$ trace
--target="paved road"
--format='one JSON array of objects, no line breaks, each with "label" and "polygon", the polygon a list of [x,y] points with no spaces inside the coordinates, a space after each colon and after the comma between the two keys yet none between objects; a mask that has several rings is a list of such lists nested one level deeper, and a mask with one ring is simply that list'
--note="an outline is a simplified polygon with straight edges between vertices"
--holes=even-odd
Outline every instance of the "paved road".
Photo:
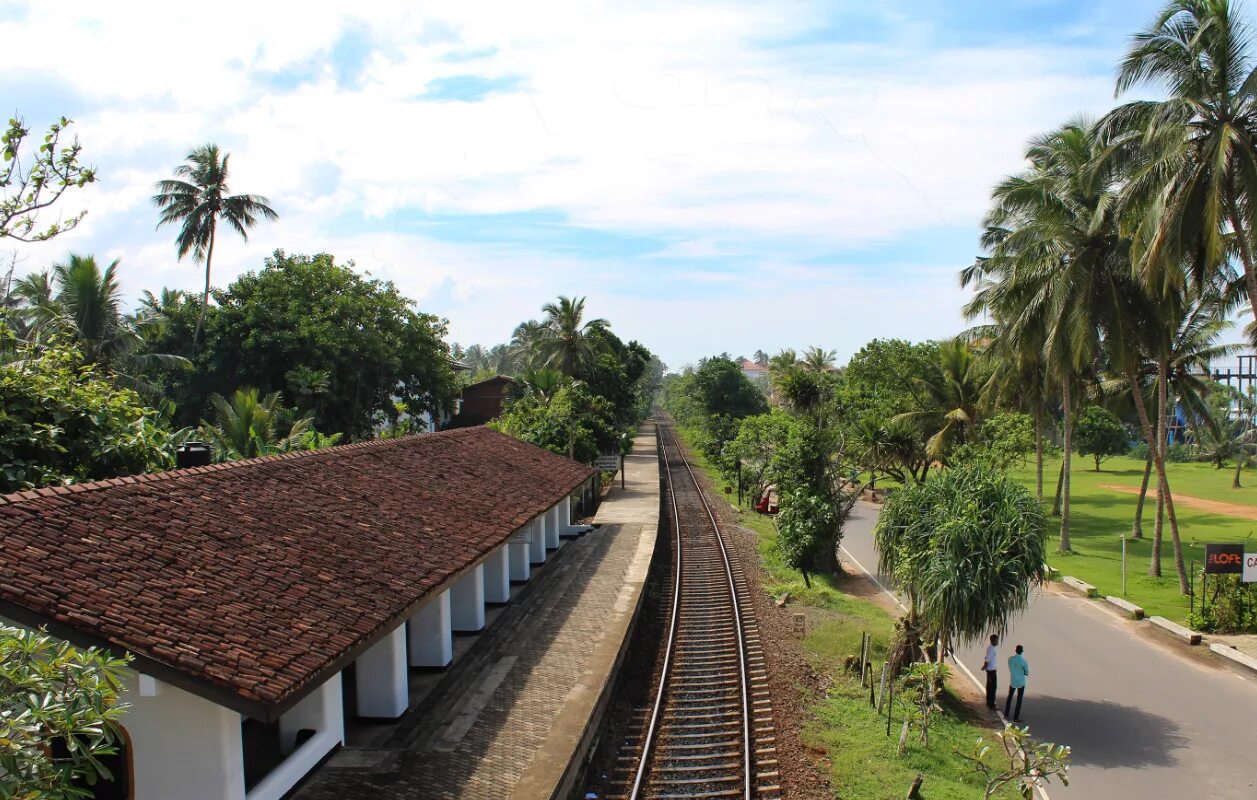
[{"label": "paved road", "polygon": [[[1071,745],[1074,750],[1070,787],[1052,783],[1051,799],[1074,798],[1117,800],[1156,798],[1257,798],[1257,681],[1201,658],[1184,655],[1150,635],[1139,635],[1133,625],[1093,602],[1051,590],[1037,593],[1027,614],[1015,621],[1001,653],[1000,690],[1006,693],[1006,660],[1015,644],[1024,644],[1031,671],[1022,718],[1037,738]],[[871,533],[878,511],[861,503],[843,538],[847,557],[875,572],[877,559]],[[957,648],[957,656],[973,672],[982,662],[983,645]]]}]

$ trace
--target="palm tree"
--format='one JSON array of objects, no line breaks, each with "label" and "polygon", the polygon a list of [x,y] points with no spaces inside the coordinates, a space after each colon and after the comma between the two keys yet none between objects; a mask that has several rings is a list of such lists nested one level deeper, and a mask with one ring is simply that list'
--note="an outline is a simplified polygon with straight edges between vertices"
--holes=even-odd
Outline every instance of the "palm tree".
[{"label": "palm tree", "polygon": [[1133,259],[1150,286],[1165,286],[1177,282],[1185,264],[1198,284],[1207,282],[1207,271],[1224,268],[1231,238],[1239,254],[1250,306],[1257,316],[1257,270],[1249,236],[1257,216],[1257,72],[1253,68],[1253,40],[1228,0],[1171,0],[1147,28],[1136,35],[1118,73],[1117,94],[1144,84],[1169,91],[1167,100],[1130,102],[1112,111],[1100,122],[1107,153],[1127,171],[1122,204],[1133,208]]},{"label": "palm tree", "polygon": [[24,313],[30,324],[30,333],[33,339],[61,336],[71,339],[83,356],[84,361],[115,377],[120,383],[150,394],[155,392],[141,374],[152,366],[190,368],[190,361],[175,355],[142,352],[148,334],[162,321],[159,315],[147,311],[137,316],[123,315],[120,310],[122,301],[116,274],[119,262],[117,258],[102,271],[93,256],[71,254],[64,263],[54,265],[49,272],[32,274],[18,282],[14,291],[25,303]]},{"label": "palm tree", "polygon": [[912,381],[924,394],[924,410],[901,413],[892,418],[892,422],[915,422],[931,433],[926,446],[927,452],[932,458],[941,459],[953,443],[963,443],[970,428],[977,423],[984,376],[981,362],[964,341],[955,340],[941,344],[939,350],[939,359],[931,375],[913,377]]},{"label": "palm tree", "polygon": [[571,298],[560,296],[557,303],[547,303],[542,308],[544,315],[542,335],[539,342],[539,355],[545,365],[556,369],[570,377],[576,377],[581,370],[590,365],[606,345],[597,334],[610,328],[610,323],[601,318],[584,321],[585,298]]},{"label": "palm tree", "polygon": [[175,169],[175,177],[154,184],[157,191],[152,200],[162,212],[157,228],[170,222],[182,225],[176,238],[177,252],[180,259],[191,252],[195,261],[205,260],[205,282],[201,308],[194,334],[194,343],[199,341],[210,293],[212,259],[218,222],[222,219],[246,241],[249,229],[256,225],[259,217],[271,220],[279,219],[265,196],[248,194],[230,195],[228,184],[230,154],[221,153],[217,145],[212,143],[198,147],[189,153],[184,163]]},{"label": "palm tree", "polygon": [[[235,391],[229,401],[220,394],[213,394],[210,399],[215,412],[215,420],[212,424],[202,420],[201,433],[210,443],[219,461],[251,458],[300,449],[303,434],[310,428],[312,418],[306,417],[287,423],[290,413],[282,406],[280,393],[274,392],[260,398],[257,389],[243,388]],[[286,423],[289,429],[286,434],[279,433]]]},{"label": "palm tree", "polygon": [[559,371],[549,368],[527,368],[516,379],[517,391],[522,395],[536,397],[543,406],[548,404],[558,390],[566,384],[566,379]]},{"label": "palm tree", "polygon": [[769,363],[770,357],[765,351],[757,349],[754,353],[753,357],[754,363],[762,367],[767,367]]},{"label": "palm tree", "polygon": [[510,344],[513,359],[517,367],[524,369],[536,366],[535,362],[539,360],[540,343],[544,336],[545,327],[542,323],[535,320],[528,320],[519,324],[513,332]]},{"label": "palm tree", "polygon": [[1070,552],[1070,462],[1075,404],[1082,377],[1092,370],[1101,348],[1101,330],[1125,330],[1116,317],[1122,307],[1115,291],[1129,273],[1129,244],[1120,239],[1113,210],[1115,191],[1093,167],[1096,149],[1093,127],[1081,118],[1033,140],[1026,151],[1030,169],[999,182],[993,193],[993,207],[986,217],[983,244],[992,257],[975,273],[986,279],[984,289],[966,309],[971,316],[988,311],[1003,327],[1005,336],[1043,344],[1041,359],[1049,390],[1058,391],[1062,409],[1064,458],[1061,475],[1062,499],[1059,550]]},{"label": "palm tree", "polygon": [[836,356],[836,350],[828,350],[815,346],[810,346],[803,352],[802,364],[805,369],[815,372],[826,372],[833,369]]}]

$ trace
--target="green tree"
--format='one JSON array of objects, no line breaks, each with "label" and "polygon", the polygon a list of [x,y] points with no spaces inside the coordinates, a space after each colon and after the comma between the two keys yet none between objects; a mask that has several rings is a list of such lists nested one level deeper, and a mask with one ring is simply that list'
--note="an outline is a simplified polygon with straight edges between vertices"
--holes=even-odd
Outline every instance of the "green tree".
[{"label": "green tree", "polygon": [[100,781],[114,778],[101,759],[117,754],[120,737],[115,724],[128,707],[119,701],[126,661],[96,649],[80,650],[39,632],[0,625],[0,796],[7,798],[40,798],[48,800],[95,797],[92,787]]},{"label": "green tree", "polygon": [[0,167],[0,239],[9,238],[24,242],[43,241],[75,228],[86,212],[60,218],[46,227],[40,228],[39,215],[54,205],[68,191],[86,186],[96,180],[96,169],[80,164],[81,146],[76,136],[69,145],[62,141],[72,121],[64,116],[51,125],[42,142],[32,150],[24,145],[30,133],[22,119],[11,118],[3,137],[3,163]]},{"label": "green tree", "polygon": [[191,365],[188,360],[175,355],[147,351],[145,347],[146,339],[155,336],[163,320],[158,311],[147,309],[137,317],[121,314],[122,299],[117,279],[118,260],[114,260],[102,272],[93,256],[71,254],[64,263],[54,265],[49,273],[31,275],[19,282],[15,291],[26,305],[22,312],[30,325],[30,334],[37,339],[52,338],[72,341],[89,364],[117,377],[122,384],[152,395],[157,392],[141,375],[157,366],[172,369],[188,369]]},{"label": "green tree", "polygon": [[1148,27],[1136,34],[1118,72],[1118,94],[1143,85],[1168,92],[1164,100],[1138,100],[1118,107],[1101,121],[1100,131],[1110,158],[1116,158],[1127,173],[1121,204],[1133,208],[1133,260],[1149,286],[1163,287],[1180,282],[1175,273],[1188,264],[1198,284],[1209,283],[1208,271],[1228,271],[1228,257],[1233,248],[1238,251],[1250,307],[1257,314],[1257,271],[1250,238],[1257,218],[1257,74],[1254,70],[1252,36],[1230,0],[1171,0]]},{"label": "green tree", "polygon": [[1099,471],[1102,461],[1113,456],[1124,454],[1130,450],[1130,436],[1125,427],[1116,415],[1098,406],[1092,406],[1083,409],[1078,415],[1074,440],[1074,444],[1079,454],[1092,456],[1095,463],[1095,471]]},{"label": "green tree", "polygon": [[923,632],[922,641],[939,640],[938,661],[954,641],[974,641],[994,631],[1004,632],[1012,618],[1028,606],[1030,585],[1044,581],[1047,519],[1038,501],[1024,488],[999,471],[977,465],[948,468],[926,483],[909,486],[891,496],[875,527],[880,571],[893,575],[908,594],[910,608],[906,628]]},{"label": "green tree", "polygon": [[838,574],[837,550],[842,534],[843,517],[838,507],[826,496],[802,490],[783,495],[780,512],[776,519],[778,534],[777,544],[786,563],[801,572],[806,585],[810,588],[810,574]]},{"label": "green tree", "polygon": [[1052,777],[1058,778],[1065,787],[1069,785],[1068,776],[1071,748],[1047,742],[1038,742],[1031,738],[1028,727],[1006,725],[997,735],[1001,749],[998,753],[984,737],[977,737],[972,753],[962,755],[973,764],[975,770],[985,782],[984,800],[990,800],[1006,786],[1013,786],[1023,800],[1034,800],[1038,786],[1049,783]]},{"label": "green tree", "polygon": [[[1033,140],[1027,149],[1028,170],[1001,181],[993,191],[993,205],[985,220],[983,244],[992,255],[979,270],[982,289],[966,310],[970,315],[989,311],[1005,336],[1042,343],[1042,364],[1049,388],[1060,395],[1063,423],[1064,452],[1072,452],[1075,407],[1080,385],[1101,354],[1103,334],[1127,337],[1131,326],[1124,319],[1130,298],[1139,298],[1143,293],[1130,277],[1129,242],[1121,238],[1115,213],[1116,191],[1113,183],[1094,169],[1097,153],[1094,129],[1087,120],[1078,119]],[[1059,550],[1070,552],[1071,459],[1064,459],[1061,473],[1062,497]]]},{"label": "green tree", "polygon": [[791,427],[797,424],[791,416],[779,410],[773,410],[768,413],[749,416],[741,420],[735,437],[724,448],[720,464],[723,474],[731,481],[737,479],[739,464],[742,483],[753,502],[757,502],[777,479],[774,469],[778,454],[786,445]]},{"label": "green tree", "polygon": [[205,282],[197,324],[193,336],[194,345],[199,342],[211,289],[211,267],[217,227],[221,220],[247,241],[249,230],[257,224],[259,218],[274,220],[279,218],[265,196],[249,194],[231,195],[228,184],[230,154],[221,152],[217,145],[211,143],[195,148],[175,170],[175,177],[157,182],[153,202],[162,212],[157,228],[167,224],[180,224],[180,230],[176,238],[177,253],[180,260],[190,252],[196,262],[205,261]]},{"label": "green tree", "polygon": [[235,391],[229,400],[215,393],[210,399],[215,412],[213,423],[202,421],[200,431],[212,446],[217,461],[223,461],[252,458],[303,449],[303,444],[311,441],[302,438],[310,428],[312,420],[308,417],[294,419],[294,413],[283,406],[279,391],[261,397],[256,389],[242,388]]},{"label": "green tree", "polygon": [[912,377],[913,382],[922,392],[922,410],[903,412],[894,419],[919,423],[930,435],[927,444],[927,451],[931,457],[942,458],[952,443],[964,443],[969,431],[978,421],[979,403],[985,378],[982,372],[982,363],[963,341],[956,340],[939,345],[939,359],[925,375]]},{"label": "green tree", "polygon": [[338,265],[332,255],[301,256],[276,251],[260,271],[247,273],[215,295],[219,305],[207,316],[203,348],[193,347],[193,327],[200,310],[192,302],[170,312],[165,335],[152,346],[190,356],[198,368],[192,373],[165,377],[184,421],[191,424],[207,411],[210,395],[231,393],[239,385],[255,386],[261,395],[293,389],[289,377],[297,368],[326,375],[327,387],[318,399],[316,424],[321,430],[342,431],[351,439],[361,439],[398,419],[397,401],[416,414],[450,409],[457,391],[442,319],[419,312],[391,283],[363,277],[349,265]]},{"label": "green tree", "polygon": [[[85,363],[76,348],[53,343],[39,349],[28,343],[15,344],[16,360],[0,366],[0,477],[0,493],[36,487],[121,476],[168,468],[173,462],[173,443],[158,411],[145,407],[136,392],[116,386]],[[0,324],[0,336],[13,336]]]},{"label": "green tree", "polygon": [[545,401],[535,394],[529,394],[510,402],[502,415],[488,423],[488,427],[561,455],[569,456],[584,463],[589,463],[600,453],[613,451],[620,443],[620,436],[615,426],[614,409],[608,401],[590,393],[586,387],[578,384],[568,384],[557,390],[549,400]]},{"label": "green tree", "polygon": [[596,331],[608,329],[611,325],[604,319],[585,320],[585,298],[571,298],[560,296],[557,302],[547,303],[541,308],[544,314],[541,333],[538,343],[538,354],[546,365],[557,369],[571,377],[576,377],[581,369],[589,365],[602,351],[605,340],[595,335]]},{"label": "green tree", "polygon": [[803,354],[802,364],[805,369],[815,372],[826,372],[833,369],[836,356],[836,351],[814,346],[806,348]]}]

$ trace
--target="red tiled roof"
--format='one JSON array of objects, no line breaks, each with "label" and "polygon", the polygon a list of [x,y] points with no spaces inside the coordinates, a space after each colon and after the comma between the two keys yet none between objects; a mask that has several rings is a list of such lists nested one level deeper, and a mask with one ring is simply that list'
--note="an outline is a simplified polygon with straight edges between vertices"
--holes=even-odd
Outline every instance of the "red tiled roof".
[{"label": "red tiled roof", "polygon": [[483,427],[445,432],[0,496],[0,614],[24,611],[56,629],[67,628],[165,666],[250,711],[288,704],[316,677],[381,632],[431,590],[481,558],[592,475],[592,469]]}]

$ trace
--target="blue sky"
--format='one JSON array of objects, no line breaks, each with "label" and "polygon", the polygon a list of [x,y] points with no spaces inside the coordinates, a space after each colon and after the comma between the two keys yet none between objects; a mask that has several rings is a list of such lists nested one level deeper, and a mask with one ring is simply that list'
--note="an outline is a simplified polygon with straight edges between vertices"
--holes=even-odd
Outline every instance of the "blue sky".
[{"label": "blue sky", "polygon": [[847,356],[873,337],[933,338],[954,334],[963,324],[956,271],[972,259],[990,185],[1019,166],[1024,140],[1078,113],[1099,114],[1112,105],[1113,71],[1131,33],[1156,13],[1154,2],[717,2],[372,3],[360,12],[290,3],[222,3],[208,19],[166,3],[136,3],[123,13],[91,3],[0,2],[0,29],[11,64],[0,77],[4,97],[35,128],[62,114],[72,117],[102,180],[64,207],[90,211],[82,228],[59,240],[17,250],[20,270],[43,268],[73,250],[119,258],[126,292],[199,285],[199,266],[175,258],[172,230],[156,230],[150,190],[195,145],[212,140],[232,153],[233,190],[269,195],[282,219],[257,229],[248,242],[225,238],[216,252],[216,284],[259,265],[269,251],[327,252],[398,284],[422,309],[449,318],[452,341],[495,343],[557,294],[588,296],[589,309],[677,366],[714,352],[822,345]]}]

